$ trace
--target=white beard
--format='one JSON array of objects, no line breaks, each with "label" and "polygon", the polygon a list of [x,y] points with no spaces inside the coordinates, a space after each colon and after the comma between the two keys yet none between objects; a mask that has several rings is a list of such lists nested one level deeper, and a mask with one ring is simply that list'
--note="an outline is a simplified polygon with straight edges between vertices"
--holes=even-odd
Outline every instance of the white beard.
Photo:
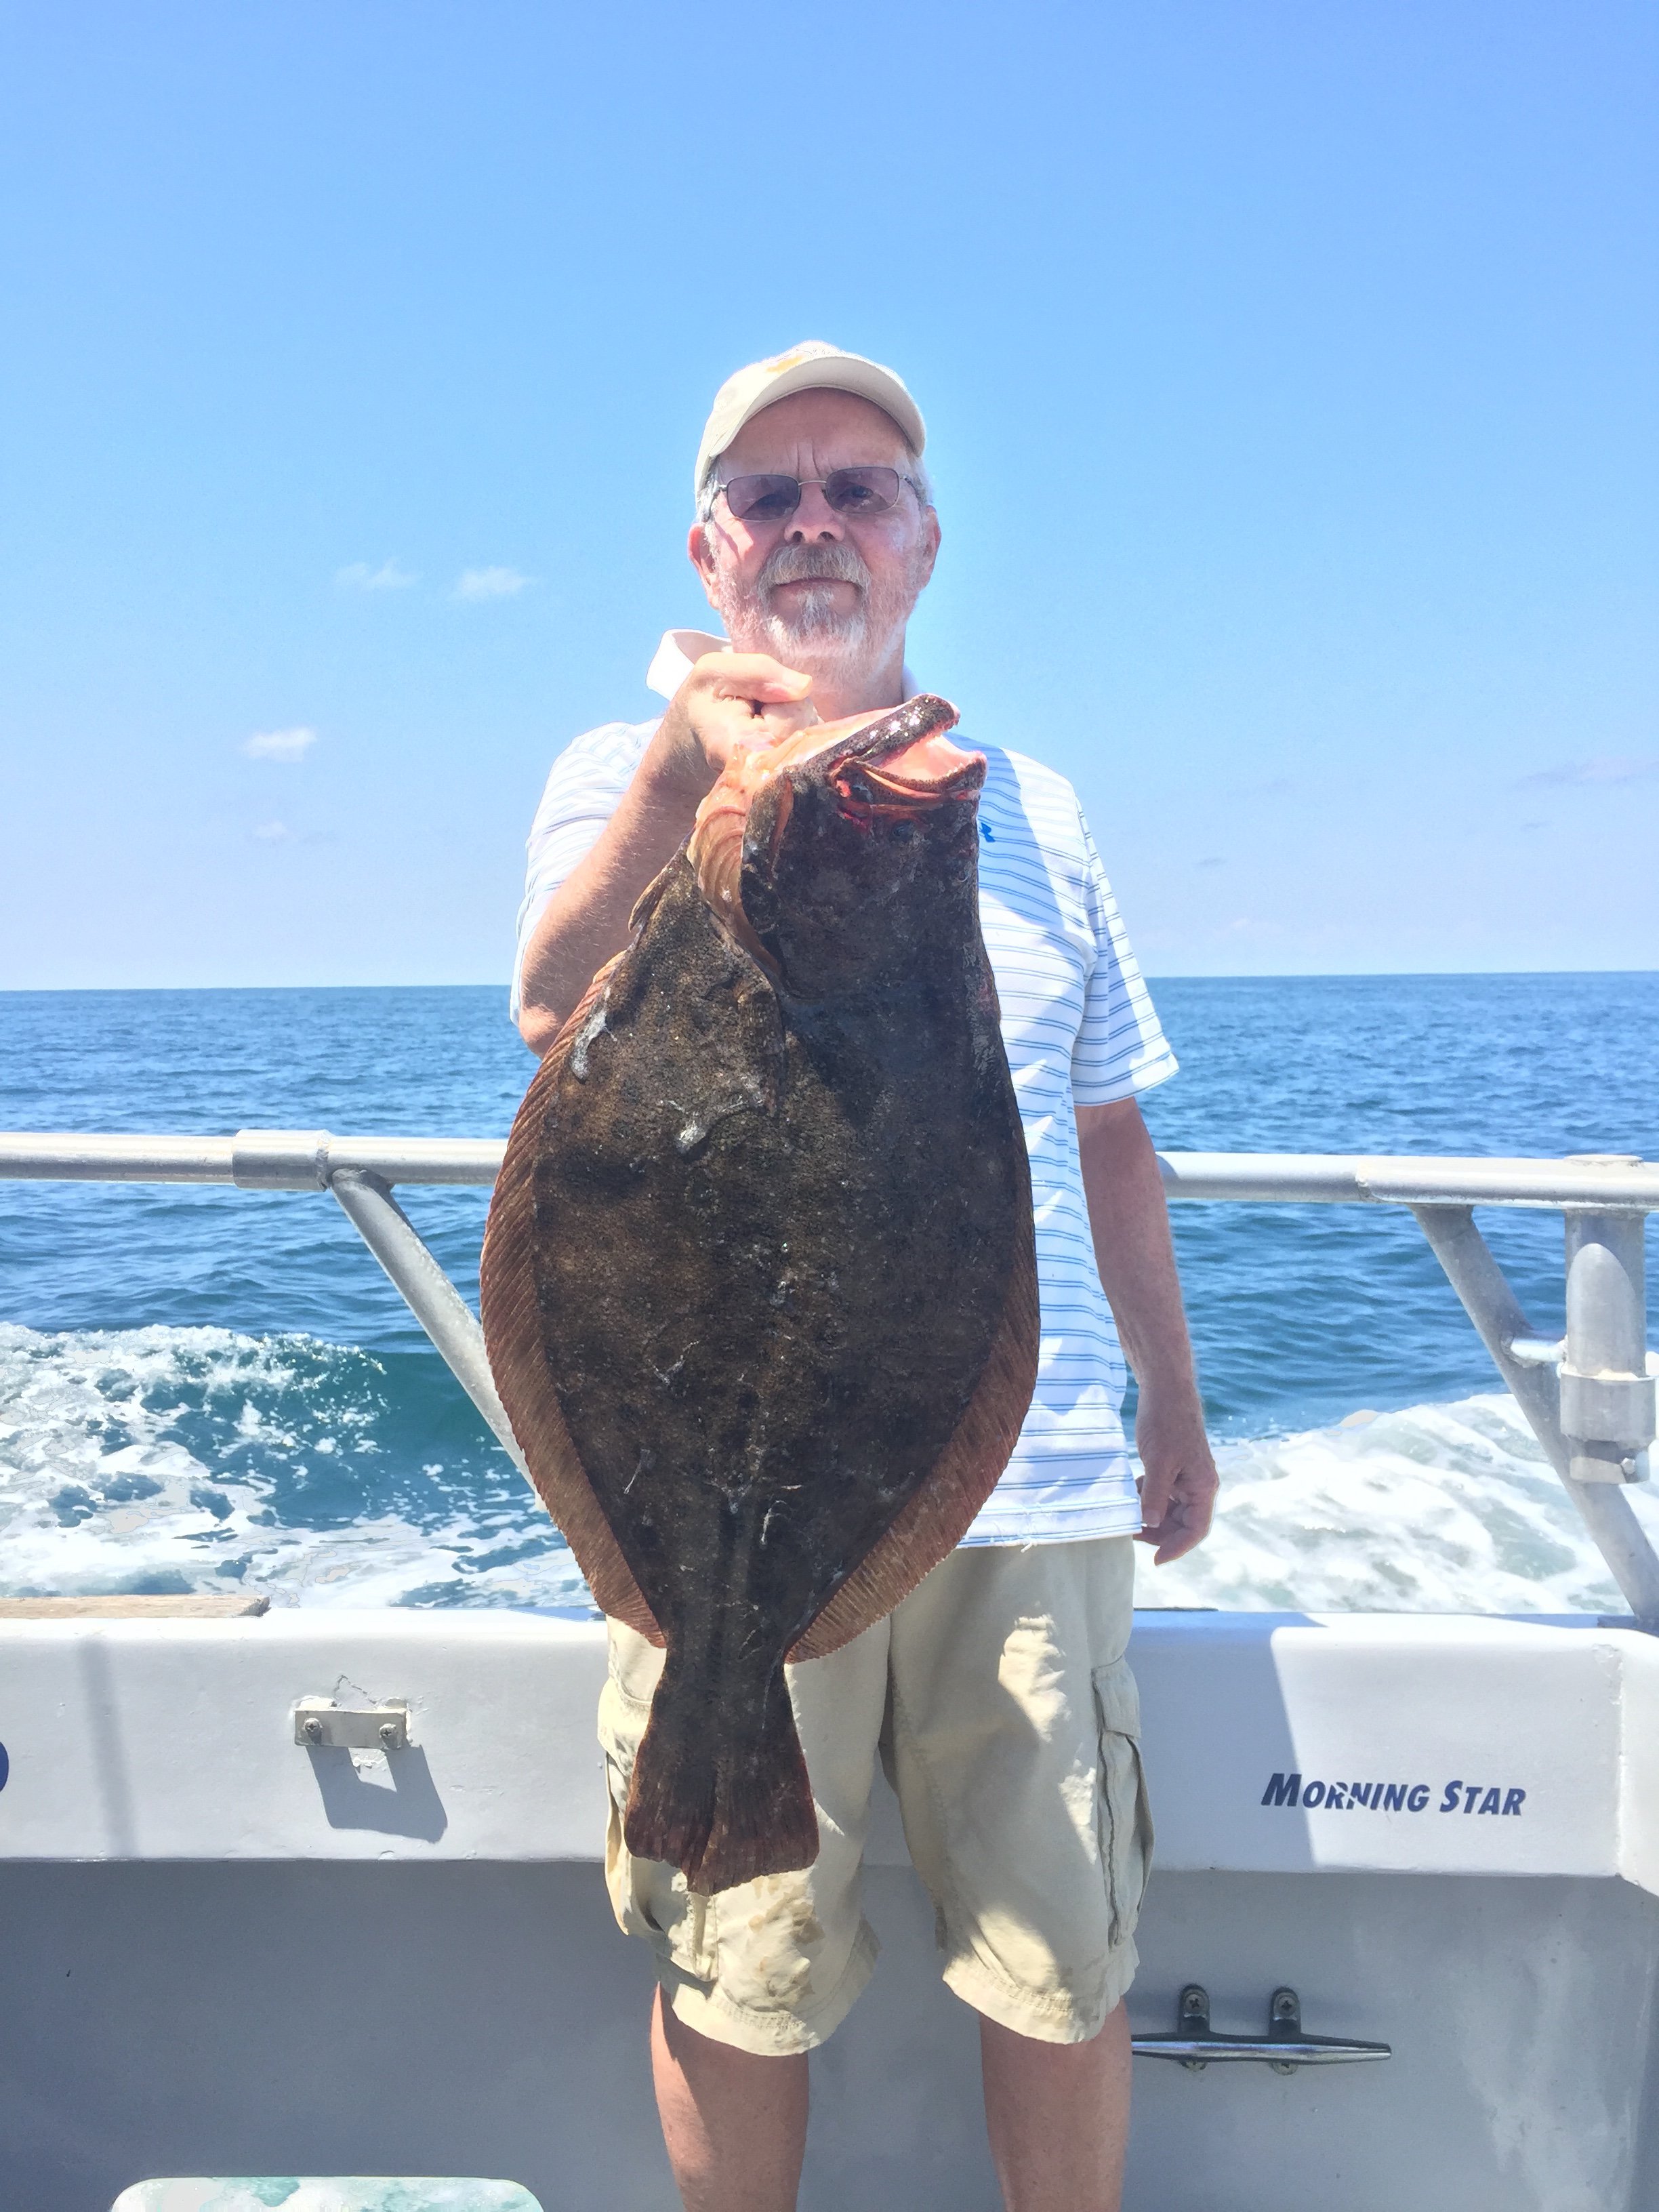
[{"label": "white beard", "polygon": [[[854,676],[880,666],[898,646],[921,586],[921,579],[898,586],[877,586],[860,554],[844,541],[817,547],[781,544],[772,551],[752,584],[744,586],[722,577],[717,588],[717,605],[737,649],[768,651],[788,665],[816,675]],[[774,603],[773,589],[780,584],[822,577],[823,588],[799,594],[787,611]],[[858,591],[855,606],[844,612],[834,605],[835,586],[848,584]]]}]

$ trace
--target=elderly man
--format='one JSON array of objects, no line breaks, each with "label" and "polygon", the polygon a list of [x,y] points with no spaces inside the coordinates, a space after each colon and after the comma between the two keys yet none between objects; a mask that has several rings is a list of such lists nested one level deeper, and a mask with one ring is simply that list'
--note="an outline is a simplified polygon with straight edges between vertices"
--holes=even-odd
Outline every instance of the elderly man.
[{"label": "elderly man", "polygon": [[[617,1622],[599,1723],[612,1794],[607,1872],[618,1921],[656,1951],[653,2068],[667,2154],[690,2212],[784,2212],[795,2203],[807,2114],[806,2053],[840,2024],[872,1968],[876,1942],[859,1909],[858,1874],[877,1753],[898,1792],[911,1855],[934,1899],[945,1981],[979,2013],[989,2141],[1010,2212],[1106,2212],[1119,2203],[1131,2064],[1125,2008],[1151,1838],[1127,1664],[1135,1534],[1170,1560],[1204,1537],[1215,1490],[1156,1163],[1136,1097],[1175,1070],[1071,786],[1030,758],[986,746],[979,897],[1032,1170],[1042,1318],[1040,1379],[1013,1460],[963,1545],[886,1619],[838,1653],[787,1670],[823,1837],[813,1868],[701,1899],[671,1868],[629,1859],[621,1814],[661,1655]],[[670,705],[657,723],[608,725],[576,739],[555,763],[533,830],[520,929],[517,1015],[527,1043],[544,1052],[600,964],[624,945],[634,900],[676,851],[734,744],[902,702],[906,623],[939,547],[917,406],[896,374],[816,342],[738,372],[718,393],[698,456],[690,554],[727,636],[672,632],[649,672]],[[1126,1377],[1119,1335],[1139,1378],[1139,1497],[1118,1418]]]}]

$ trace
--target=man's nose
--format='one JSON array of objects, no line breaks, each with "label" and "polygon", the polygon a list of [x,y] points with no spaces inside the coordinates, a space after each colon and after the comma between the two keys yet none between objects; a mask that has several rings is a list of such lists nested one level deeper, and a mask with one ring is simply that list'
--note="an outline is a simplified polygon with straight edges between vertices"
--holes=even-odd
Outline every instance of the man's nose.
[{"label": "man's nose", "polygon": [[816,483],[803,483],[799,503],[790,519],[787,534],[789,543],[804,544],[843,539],[846,534],[843,520],[826,501],[823,487]]}]

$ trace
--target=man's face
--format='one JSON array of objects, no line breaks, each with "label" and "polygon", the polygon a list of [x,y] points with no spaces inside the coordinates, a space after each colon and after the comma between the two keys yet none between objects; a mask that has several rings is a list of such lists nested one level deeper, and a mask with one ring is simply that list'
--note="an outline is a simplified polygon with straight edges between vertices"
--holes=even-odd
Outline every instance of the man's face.
[{"label": "man's face", "polygon": [[939,538],[937,517],[905,483],[894,508],[858,518],[838,514],[826,503],[821,482],[838,468],[882,464],[906,476],[913,466],[897,428],[881,409],[853,395],[828,390],[803,392],[778,402],[751,418],[721,458],[715,474],[721,483],[744,474],[778,473],[802,481],[801,501],[793,514],[776,520],[738,520],[720,496],[709,522],[690,531],[690,552],[736,649],[769,653],[810,671],[877,669],[901,646],[908,618],[932,571]]}]

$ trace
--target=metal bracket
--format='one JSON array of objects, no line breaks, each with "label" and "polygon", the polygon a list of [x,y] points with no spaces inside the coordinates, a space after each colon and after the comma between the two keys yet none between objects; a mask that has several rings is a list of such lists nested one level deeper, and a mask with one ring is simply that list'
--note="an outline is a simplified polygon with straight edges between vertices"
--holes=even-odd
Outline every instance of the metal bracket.
[{"label": "metal bracket", "polygon": [[1389,2059],[1392,2055],[1391,2045],[1382,2043],[1305,2035],[1302,2029],[1299,1998],[1295,1990],[1282,1986],[1272,1994],[1267,2036],[1231,2035],[1212,2029],[1209,1996],[1201,1984],[1185,1985],[1177,2002],[1177,2026],[1174,2032],[1133,2036],[1134,2054],[1174,2060],[1194,2072],[1218,2061],[1267,2063],[1278,2074],[1291,2075],[1301,2065]]},{"label": "metal bracket", "polygon": [[[1659,1634],[1659,1558],[1623,1492],[1623,1485],[1647,1474],[1644,1455],[1618,1445],[1570,1437],[1563,1431],[1558,1362],[1564,1361],[1583,1374],[1613,1371],[1633,1375],[1648,1364],[1639,1340],[1642,1315],[1640,1217],[1632,1215],[1637,1234],[1626,1237],[1620,1224],[1571,1213],[1565,1218],[1568,1265],[1567,1334],[1559,1346],[1538,1338],[1466,1206],[1413,1203],[1411,1209],[1506,1383],[1581,1515],[1641,1630]],[[1617,1266],[1604,1266],[1596,1252],[1584,1252],[1599,1227],[1603,1242],[1618,1244]]]},{"label": "metal bracket", "polygon": [[[1655,1389],[1645,1340],[1645,1270],[1642,1223],[1594,1209],[1571,1209],[1564,1215],[1566,1337],[1559,1373],[1560,1426],[1570,1453],[1569,1474],[1580,1484],[1619,1484],[1647,1480],[1647,1449],[1655,1438]],[[1596,1158],[1594,1164],[1629,1164],[1620,1155],[1608,1163]]]},{"label": "metal bracket", "polygon": [[1649,1479],[1649,1450],[1656,1434],[1656,1378],[1659,1376],[1659,1355],[1646,1353],[1644,1372],[1583,1371],[1569,1364],[1565,1337],[1553,1341],[1520,1334],[1503,1346],[1511,1362],[1554,1371],[1559,1384],[1559,1426],[1572,1449],[1571,1470],[1575,1480],[1639,1482]]},{"label": "metal bracket", "polygon": [[301,1747],[402,1751],[410,1747],[410,1709],[406,1699],[386,1700],[368,1707],[343,1709],[326,1698],[313,1697],[299,1699],[293,1707],[294,1741]]},{"label": "metal bracket", "polygon": [[1564,1363],[1559,1369],[1561,1392],[1561,1425],[1566,1437],[1618,1445],[1632,1453],[1643,1453],[1654,1440],[1656,1424],[1656,1383],[1653,1376],[1606,1370],[1587,1374]]},{"label": "metal bracket", "polygon": [[1558,1370],[1565,1353],[1565,1339],[1547,1340],[1523,1334],[1509,1338],[1502,1346],[1510,1359],[1522,1364]]},{"label": "metal bracket", "polygon": [[242,1130],[232,1140],[231,1179],[238,1188],[273,1190],[318,1190],[327,1187],[329,1133],[320,1130]]}]

